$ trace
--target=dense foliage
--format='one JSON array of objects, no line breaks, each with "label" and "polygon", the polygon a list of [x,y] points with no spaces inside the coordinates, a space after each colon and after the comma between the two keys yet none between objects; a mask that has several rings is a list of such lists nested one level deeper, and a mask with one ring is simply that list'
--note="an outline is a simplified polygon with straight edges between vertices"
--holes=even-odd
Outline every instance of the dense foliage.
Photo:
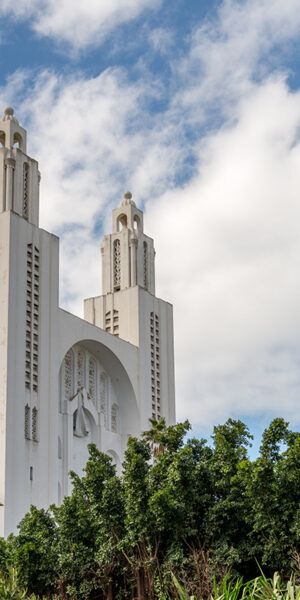
[{"label": "dense foliage", "polygon": [[90,456],[82,479],[72,472],[73,492],[71,497],[66,497],[61,505],[48,511],[32,508],[20,523],[18,535],[0,541],[0,568],[5,569],[5,564],[17,566],[23,587],[31,593],[48,596],[55,593],[62,599],[106,599],[137,598],[141,600],[167,597],[167,590],[178,596],[172,573],[189,595],[205,598],[211,594],[214,575],[220,582],[230,568],[231,576],[256,577],[259,562],[267,576],[277,570],[283,577],[290,574],[299,559],[300,515],[300,434],[289,431],[288,424],[281,419],[275,419],[263,435],[259,458],[253,462],[247,458],[247,448],[252,438],[242,421],[228,420],[226,424],[214,428],[212,448],[204,440],[192,439],[185,441],[189,422],[168,427],[162,418],[159,423],[151,422],[151,430],[145,433],[142,439],[130,438],[126,451],[122,477],[118,477],[109,457],[90,445]]},{"label": "dense foliage", "polygon": [[[274,574],[273,578],[267,578],[262,572],[261,575],[245,583],[242,578],[231,579],[228,573],[218,585],[215,580],[209,600],[300,600],[300,585],[298,584],[294,575],[287,581],[282,581],[278,573]],[[39,600],[35,594],[28,595],[27,590],[20,584],[20,572],[14,567],[9,567],[7,573],[0,573],[0,596],[1,600]],[[179,583],[175,576],[172,574],[175,596],[168,593],[158,595],[159,600],[179,600],[205,600],[202,598],[197,599],[195,595],[191,596],[188,593]],[[51,600],[57,600],[56,594]]]}]

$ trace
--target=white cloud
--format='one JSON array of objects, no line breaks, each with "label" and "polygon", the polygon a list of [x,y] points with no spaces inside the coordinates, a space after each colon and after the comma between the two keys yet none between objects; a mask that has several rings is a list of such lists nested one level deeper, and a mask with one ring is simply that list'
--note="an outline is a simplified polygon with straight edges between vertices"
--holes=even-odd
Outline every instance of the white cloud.
[{"label": "white cloud", "polygon": [[279,54],[281,58],[296,35],[300,33],[299,0],[278,1],[274,3],[250,1],[241,3],[225,2],[216,21],[194,31],[189,54],[175,67],[182,80],[169,112],[173,120],[195,129],[206,121],[215,129],[195,142],[194,150],[198,159],[196,176],[184,188],[164,194],[157,202],[148,202],[147,221],[155,234],[158,257],[159,290],[162,296],[174,300],[177,359],[178,416],[183,419],[187,412],[193,423],[207,425],[232,415],[265,413],[280,414],[299,422],[298,400],[300,383],[299,340],[299,230],[300,190],[299,173],[300,151],[299,140],[300,96],[289,92],[283,76],[268,77],[275,66],[273,48],[281,45]]},{"label": "white cloud", "polygon": [[10,80],[5,88],[0,89],[0,101],[3,106],[10,104],[19,96],[20,100],[15,107],[17,117],[28,128],[28,153],[39,160],[39,165],[42,176],[41,193],[40,226],[62,236],[61,268],[62,300],[72,310],[81,313],[82,297],[100,294],[100,260],[99,249],[102,235],[99,231],[105,220],[104,230],[110,229],[110,209],[119,204],[126,189],[133,187],[136,197],[142,197],[166,189],[167,182],[171,180],[181,158],[180,148],[176,147],[171,152],[168,146],[170,136],[174,130],[169,124],[158,126],[150,115],[142,120],[144,100],[157,93],[154,85],[148,87],[145,82],[134,84],[127,81],[125,72],[120,69],[106,70],[95,78],[86,79],[79,72],[68,78],[46,71],[32,78],[32,74],[19,71]]},{"label": "white cloud", "polygon": [[93,0],[87,0],[83,2],[79,0],[18,0],[12,4],[9,0],[2,0],[0,8],[0,15],[10,15],[17,19],[29,21],[31,26],[35,32],[42,36],[47,36],[58,42],[66,42],[75,50],[101,43],[106,36],[116,27],[137,17],[146,9],[155,10],[159,5],[161,0],[114,0],[105,1]]},{"label": "white cloud", "polygon": [[169,52],[175,41],[174,38],[174,33],[169,29],[164,28],[160,27],[155,29],[154,29],[149,32],[149,41],[155,51],[161,53],[163,56]]},{"label": "white cloud", "polygon": [[174,98],[174,106],[183,109],[192,121],[206,120],[209,112],[214,117],[224,114],[227,118],[234,117],[235,103],[250,92],[253,80],[262,81],[272,69],[278,70],[282,67],[280,61],[288,52],[290,43],[299,36],[300,22],[299,0],[275,0],[271,2],[264,0],[248,0],[241,2],[234,0],[224,0],[213,21],[207,21],[199,27],[196,26],[191,37],[189,51],[175,67],[181,78],[181,86]]},{"label": "white cloud", "polygon": [[[62,296],[65,304],[78,312],[81,298],[100,293],[100,265],[101,219],[106,233],[110,230],[110,211],[120,200],[124,189],[131,189],[137,202],[146,201],[145,230],[155,238],[157,253],[157,289],[162,297],[174,303],[175,315],[178,414],[180,418],[189,417],[195,426],[211,424],[233,415],[279,414],[296,421],[300,383],[300,319],[299,315],[300,285],[299,255],[300,173],[300,95],[290,91],[283,75],[270,73],[274,67],[269,58],[273,47],[290,43],[299,32],[298,0],[250,1],[242,3],[225,2],[218,19],[193,33],[190,50],[183,61],[171,64],[174,78],[169,106],[162,115],[149,112],[147,100],[162,93],[156,81],[144,78],[133,85],[121,69],[109,70],[90,80],[78,72],[70,79],[47,71],[36,78],[31,91],[24,92],[17,115],[27,121],[31,154],[39,159],[42,176],[42,226],[62,234]],[[2,103],[11,103],[15,88],[20,93],[29,74],[18,72],[0,92]],[[195,162],[193,177],[179,188],[175,184],[176,174],[184,172],[184,165],[190,156]]]},{"label": "white cloud", "polygon": [[234,413],[252,414],[261,410],[296,418],[300,383],[299,357],[300,353],[300,274],[299,267],[300,245],[299,225],[300,219],[300,138],[300,94],[291,94],[283,81],[270,80],[254,88],[249,96],[239,104],[234,124],[225,127],[201,143],[201,156],[206,156],[206,163],[200,174],[182,189],[165,193],[158,201],[149,203],[146,222],[155,233],[160,295],[175,302],[175,320],[179,417],[184,418],[187,403],[192,423],[205,423],[223,419]]}]

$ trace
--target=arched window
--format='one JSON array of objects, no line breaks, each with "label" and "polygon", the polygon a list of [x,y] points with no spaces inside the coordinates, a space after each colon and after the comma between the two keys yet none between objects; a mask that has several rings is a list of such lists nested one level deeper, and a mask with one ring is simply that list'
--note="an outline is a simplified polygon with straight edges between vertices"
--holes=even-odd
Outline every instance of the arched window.
[{"label": "arched window", "polygon": [[144,278],[144,286],[146,290],[148,287],[148,247],[146,242],[144,240],[143,247],[143,260]]},{"label": "arched window", "polygon": [[121,271],[120,260],[120,241],[121,240],[117,239],[114,241],[113,248],[113,261],[114,266],[113,270],[114,290],[116,291],[120,290]]},{"label": "arched window", "polygon": [[124,214],[123,214],[119,216],[117,222],[117,229],[119,232],[123,230],[121,229],[126,229],[127,227],[127,216]]},{"label": "arched window", "polygon": [[5,145],[5,138],[6,140],[5,132],[1,131],[0,132],[0,143],[2,146],[3,148]]},{"label": "arched window", "polygon": [[22,215],[27,221],[28,219],[29,205],[29,168],[28,163],[24,163],[23,168],[23,198]]},{"label": "arched window", "polygon": [[118,406],[115,404],[113,404],[111,408],[111,431],[117,433],[118,431]]},{"label": "arched window", "polygon": [[134,229],[139,231],[140,229],[140,219],[138,215],[135,215],[134,218],[133,223],[133,227]]},{"label": "arched window", "polygon": [[14,134],[13,141],[13,146],[16,147],[20,148],[22,151],[23,147],[23,139],[21,135],[17,132]]}]

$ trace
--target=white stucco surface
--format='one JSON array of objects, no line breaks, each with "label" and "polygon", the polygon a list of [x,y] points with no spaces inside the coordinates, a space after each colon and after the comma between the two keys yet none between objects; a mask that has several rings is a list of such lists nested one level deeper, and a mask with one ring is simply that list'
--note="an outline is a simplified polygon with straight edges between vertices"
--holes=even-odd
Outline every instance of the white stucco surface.
[{"label": "white stucco surface", "polygon": [[13,531],[30,506],[47,507],[52,503],[59,504],[65,495],[71,493],[70,470],[82,474],[88,455],[88,444],[93,441],[100,450],[110,455],[119,472],[129,435],[138,435],[149,426],[149,418],[165,417],[168,424],[175,421],[173,323],[172,306],[155,296],[154,243],[143,231],[143,213],[136,207],[129,192],[125,194],[120,206],[113,211],[112,233],[105,236],[102,246],[102,296],[86,299],[84,305],[84,320],[61,309],[58,303],[59,265],[59,241],[57,237],[39,228],[39,178],[38,163],[26,155],[26,133],[15,118],[12,109],[7,109],[0,123],[0,272],[0,503],[0,535],[6,536]]}]

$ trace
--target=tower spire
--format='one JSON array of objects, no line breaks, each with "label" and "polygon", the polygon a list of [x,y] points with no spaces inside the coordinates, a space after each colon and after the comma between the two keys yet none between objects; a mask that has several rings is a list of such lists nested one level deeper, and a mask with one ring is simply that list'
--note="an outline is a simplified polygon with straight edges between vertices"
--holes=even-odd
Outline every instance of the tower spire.
[{"label": "tower spire", "polygon": [[102,245],[102,294],[114,293],[138,285],[154,295],[155,293],[155,282],[154,259],[155,253],[153,239],[146,235],[143,228],[143,212],[136,205],[132,198],[132,193],[128,191],[124,194],[123,199],[119,207],[113,210],[112,215],[112,233],[105,236]]},{"label": "tower spire", "polygon": [[12,210],[34,225],[38,226],[39,214],[39,187],[40,175],[37,162],[26,154],[26,147],[27,137],[26,130],[19,123],[14,114],[14,110],[11,106],[4,109],[4,115],[0,122],[0,212],[4,212]]}]

